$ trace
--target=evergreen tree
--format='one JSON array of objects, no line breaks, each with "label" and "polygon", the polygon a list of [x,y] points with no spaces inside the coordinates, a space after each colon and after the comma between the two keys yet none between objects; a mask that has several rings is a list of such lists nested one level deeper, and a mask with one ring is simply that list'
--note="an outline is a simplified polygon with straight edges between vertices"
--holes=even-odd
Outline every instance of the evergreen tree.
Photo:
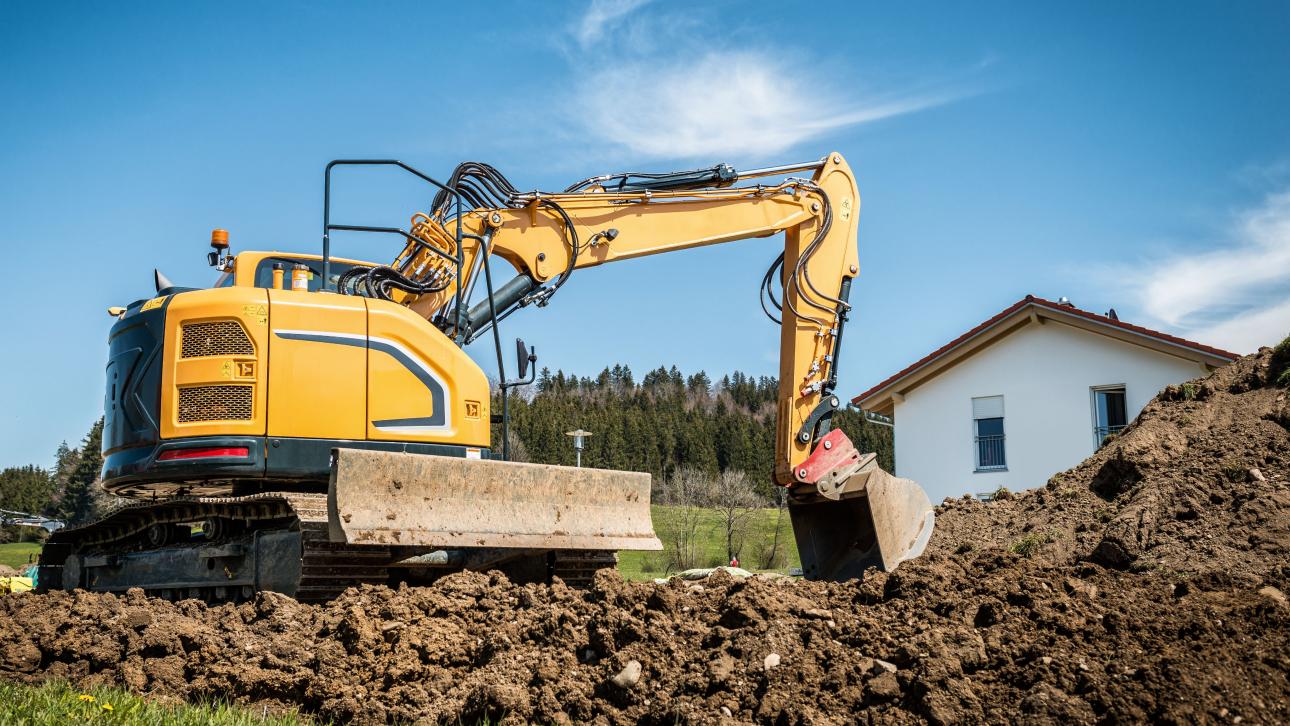
[{"label": "evergreen tree", "polygon": [[43,514],[53,516],[59,514],[59,504],[64,496],[73,471],[79,461],[80,453],[79,449],[72,449],[64,439],[60,444],[56,452],[53,473],[53,492]]},{"label": "evergreen tree", "polygon": [[75,466],[70,474],[66,489],[59,507],[60,516],[70,524],[81,524],[95,517],[99,497],[96,491],[103,463],[102,452],[102,437],[103,421],[101,417],[92,427],[85,437]]},{"label": "evergreen tree", "polygon": [[0,509],[33,514],[40,514],[48,505],[54,492],[54,479],[48,471],[33,465],[27,465],[22,467],[9,467],[0,472]]},{"label": "evergreen tree", "polygon": [[[771,481],[774,458],[778,381],[770,376],[753,377],[738,371],[722,376],[716,386],[704,371],[686,377],[673,365],[648,371],[637,384],[626,365],[608,366],[594,381],[559,371],[542,370],[536,390],[529,396],[511,395],[512,439],[521,441],[530,462],[573,465],[576,454],[565,432],[579,427],[593,432],[583,456],[583,466],[650,472],[657,481],[683,468],[711,476],[727,471],[744,471],[760,496],[771,497],[777,492]],[[868,422],[859,412],[847,410],[836,412],[832,425],[842,428],[862,451],[877,451],[881,465],[892,470],[891,429]],[[494,441],[500,447],[500,431],[495,428]],[[500,401],[494,401],[494,411],[500,411]]]}]

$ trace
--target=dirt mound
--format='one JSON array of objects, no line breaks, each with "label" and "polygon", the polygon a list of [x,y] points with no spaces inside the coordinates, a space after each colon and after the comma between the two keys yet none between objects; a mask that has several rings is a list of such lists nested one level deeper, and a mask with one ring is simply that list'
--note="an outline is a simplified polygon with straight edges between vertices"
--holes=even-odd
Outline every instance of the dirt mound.
[{"label": "dirt mound", "polygon": [[307,606],[270,593],[242,605],[213,606],[81,593],[0,597],[0,677],[32,681],[59,676],[77,683],[112,683],[161,697],[295,705],[328,719],[366,723],[419,720],[473,723],[482,717],[515,721],[628,723],[1013,722],[1285,722],[1290,720],[1290,608],[1287,604],[1287,408],[1265,351],[1206,379],[1167,391],[1125,432],[1088,461],[1033,493],[988,503],[952,501],[942,506],[936,535],[926,557],[858,582],[832,584],[759,577],[739,582],[722,573],[700,583],[632,584],[603,571],[590,590],[511,584],[499,575],[458,574],[427,588],[352,590],[327,606]]}]

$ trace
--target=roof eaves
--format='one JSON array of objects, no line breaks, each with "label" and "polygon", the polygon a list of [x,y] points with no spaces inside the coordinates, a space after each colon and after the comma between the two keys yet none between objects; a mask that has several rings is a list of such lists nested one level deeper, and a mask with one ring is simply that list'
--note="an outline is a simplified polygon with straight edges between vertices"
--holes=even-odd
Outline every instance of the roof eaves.
[{"label": "roof eaves", "polygon": [[1178,347],[1206,354],[1229,362],[1239,357],[1235,353],[1100,315],[1065,304],[1029,295],[995,315],[852,399],[852,403],[867,408],[861,403],[878,395],[889,393],[893,386],[980,335],[987,332],[1028,306],[1034,306],[1058,313],[1084,318],[1094,322],[1168,343]]}]

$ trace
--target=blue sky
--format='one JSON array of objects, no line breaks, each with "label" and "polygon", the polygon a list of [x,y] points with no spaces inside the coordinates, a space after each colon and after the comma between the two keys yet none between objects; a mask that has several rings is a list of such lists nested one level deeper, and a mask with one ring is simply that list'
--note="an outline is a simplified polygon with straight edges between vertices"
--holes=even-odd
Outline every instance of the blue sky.
[{"label": "blue sky", "polygon": [[[505,2],[458,9],[443,3],[6,3],[0,6],[0,245],[8,274],[0,290],[9,347],[0,364],[0,465],[48,464],[59,441],[78,439],[99,414],[109,307],[149,295],[154,265],[182,285],[208,285],[214,278],[203,259],[210,228],[229,228],[235,249],[318,249],[322,166],[334,157],[394,157],[443,176],[461,159],[487,160],[524,188],[554,188],[591,174],[729,162],[737,167],[811,159],[839,149],[857,170],[863,202],[860,227],[861,271],[841,369],[841,393],[855,394],[1026,294],[1069,297],[1082,307],[1246,353],[1290,333],[1290,6],[1283,3],[868,3]],[[757,285],[776,243],[758,240],[588,270],[575,277],[545,310],[517,313],[504,330],[537,345],[542,365],[588,374],[619,361],[639,372],[673,362],[686,371],[775,373],[776,332],[757,308]],[[352,174],[338,188],[341,220],[400,226],[427,202],[420,188],[391,178]],[[385,240],[346,238],[338,252],[383,261],[396,252]],[[493,351],[482,341],[471,351],[486,367]]]}]

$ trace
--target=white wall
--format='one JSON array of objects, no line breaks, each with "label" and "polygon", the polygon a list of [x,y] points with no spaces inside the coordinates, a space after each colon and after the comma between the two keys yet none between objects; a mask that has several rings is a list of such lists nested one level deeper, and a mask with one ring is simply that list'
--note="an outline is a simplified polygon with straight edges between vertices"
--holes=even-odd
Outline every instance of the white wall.
[{"label": "white wall", "polygon": [[[1091,386],[1125,385],[1127,415],[1131,421],[1163,387],[1203,375],[1203,365],[1048,320],[1041,325],[1033,321],[913,389],[894,408],[895,461],[898,475],[919,481],[933,502],[963,494],[992,491],[1003,485],[1014,491],[1043,485],[1053,474],[1076,465],[1095,451]],[[1003,395],[1007,470],[976,473],[972,397]]]}]

